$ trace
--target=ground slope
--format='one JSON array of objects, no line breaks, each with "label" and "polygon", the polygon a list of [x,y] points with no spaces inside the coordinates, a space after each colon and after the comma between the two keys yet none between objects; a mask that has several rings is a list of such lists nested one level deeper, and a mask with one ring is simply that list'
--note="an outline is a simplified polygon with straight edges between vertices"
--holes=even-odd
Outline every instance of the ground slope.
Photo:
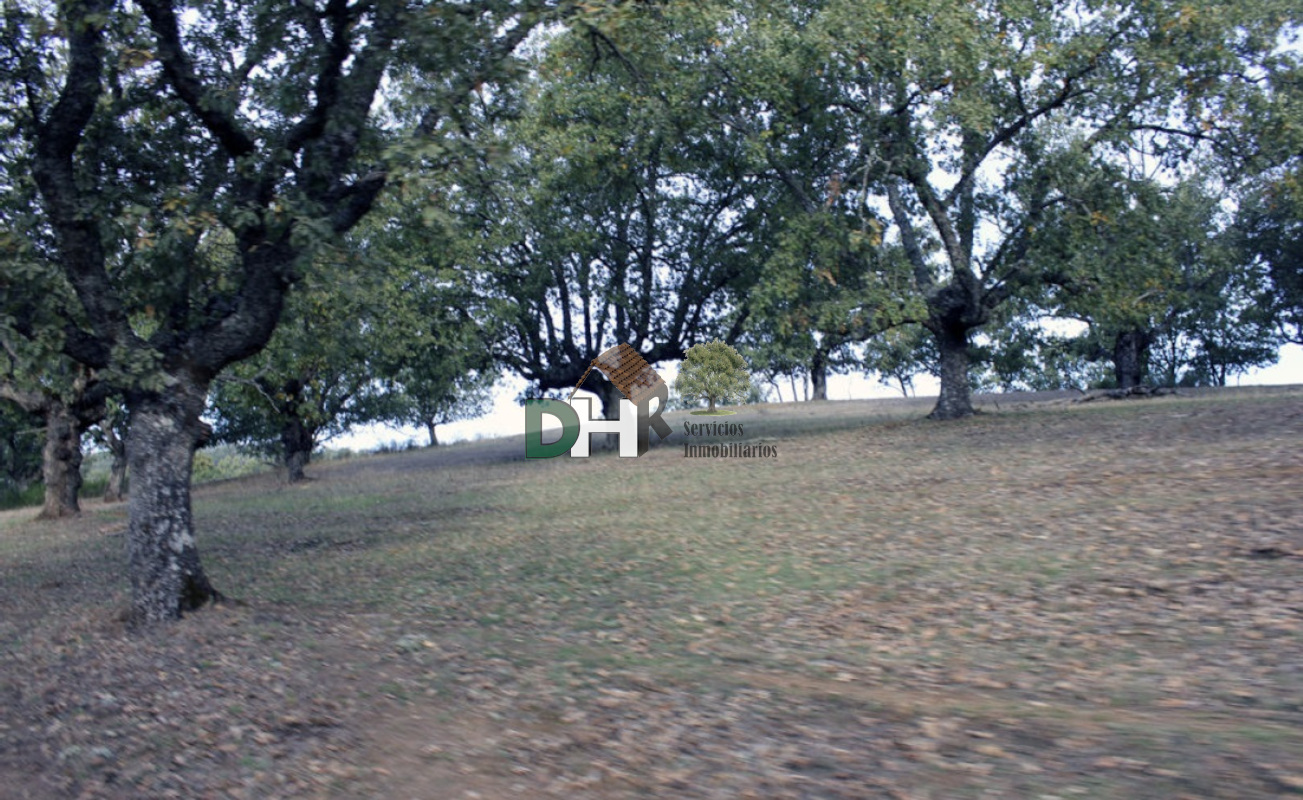
[{"label": "ground slope", "polygon": [[307,486],[284,486],[267,477],[202,488],[196,502],[201,551],[217,585],[240,601],[143,635],[121,629],[124,509],[94,505],[74,522],[40,523],[13,512],[0,517],[0,784],[4,797],[765,797],[1275,797],[1303,791],[1303,394],[1287,389],[1073,405],[1070,397],[1000,398],[974,420],[926,423],[927,402],[794,404],[741,411],[744,434],[723,442],[777,447],[775,459],[684,459],[681,419],[673,418],[676,439],[641,458],[523,460],[523,444],[480,443],[321,466]]}]

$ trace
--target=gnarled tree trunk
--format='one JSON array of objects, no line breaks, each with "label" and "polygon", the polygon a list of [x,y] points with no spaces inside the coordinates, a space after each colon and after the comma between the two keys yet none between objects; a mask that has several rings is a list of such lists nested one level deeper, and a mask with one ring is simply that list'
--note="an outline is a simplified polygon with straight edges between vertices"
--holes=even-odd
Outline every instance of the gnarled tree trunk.
[{"label": "gnarled tree trunk", "polygon": [[929,419],[940,420],[955,419],[972,415],[974,411],[971,400],[971,391],[969,381],[969,332],[967,327],[938,325],[933,331],[939,351],[940,395],[936,405],[929,415]]},{"label": "gnarled tree trunk", "polygon": [[222,599],[203,571],[194,537],[190,481],[195,449],[209,434],[208,426],[201,421],[207,386],[183,380],[165,393],[140,393],[128,399],[131,415],[127,446],[128,465],[133,484],[129,499],[128,554],[132,584],[133,622],[146,624],[178,618],[185,612]]},{"label": "gnarled tree trunk", "polygon": [[281,438],[289,482],[293,483],[305,480],[305,468],[309,462],[314,445],[314,432],[300,417],[290,417],[282,429]]},{"label": "gnarled tree trunk", "polygon": [[83,458],[81,447],[81,424],[76,414],[61,401],[51,398],[45,411],[46,423],[46,438],[43,450],[44,503],[40,518],[51,519],[80,514],[78,495],[82,484],[81,466]]},{"label": "gnarled tree trunk", "polygon": [[[602,418],[607,419],[618,419],[620,415],[620,401],[624,399],[623,393],[610,381],[597,375],[595,369],[591,380],[595,379],[597,386],[595,390],[602,403]],[[590,443],[590,450],[617,450],[619,446],[619,438],[616,433],[594,434]]]},{"label": "gnarled tree trunk", "polygon": [[827,365],[826,354],[820,349],[816,349],[811,362],[810,370],[812,389],[810,400],[819,401],[827,400]]},{"label": "gnarled tree trunk", "polygon": [[45,440],[42,450],[42,473],[44,495],[41,519],[55,519],[80,513],[79,496],[82,480],[80,469],[82,462],[81,435],[85,428],[102,418],[104,409],[101,386],[91,389],[84,377],[74,381],[71,401],[67,402],[59,395],[38,390],[21,390],[6,382],[0,381],[0,398],[14,402],[25,411],[42,416],[45,422]]},{"label": "gnarled tree trunk", "polygon": [[1129,390],[1142,384],[1147,371],[1148,359],[1148,350],[1151,340],[1150,332],[1140,329],[1133,329],[1118,334],[1114,341],[1113,358],[1115,377],[1119,389]]}]

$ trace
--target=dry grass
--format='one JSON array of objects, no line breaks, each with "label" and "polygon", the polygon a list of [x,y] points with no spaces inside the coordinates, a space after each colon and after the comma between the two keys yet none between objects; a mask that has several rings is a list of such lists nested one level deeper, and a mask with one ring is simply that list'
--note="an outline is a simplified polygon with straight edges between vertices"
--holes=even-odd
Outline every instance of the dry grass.
[{"label": "dry grass", "polygon": [[0,517],[0,777],[19,797],[318,796],[809,797],[1269,797],[1303,789],[1303,568],[1303,394],[1231,391],[1173,398],[1076,406],[1054,398],[1010,404],[961,423],[926,423],[926,401],[769,405],[719,420],[746,428],[735,442],[776,446],[776,459],[684,459],[681,414],[670,418],[675,437],[642,458],[522,460],[523,443],[481,443],[320,466],[306,487],[253,478],[200,490],[196,506],[205,561],[218,587],[243,601],[141,637],[122,632],[112,612],[125,603],[120,508],[93,506],[74,523],[32,523],[11,512]]}]

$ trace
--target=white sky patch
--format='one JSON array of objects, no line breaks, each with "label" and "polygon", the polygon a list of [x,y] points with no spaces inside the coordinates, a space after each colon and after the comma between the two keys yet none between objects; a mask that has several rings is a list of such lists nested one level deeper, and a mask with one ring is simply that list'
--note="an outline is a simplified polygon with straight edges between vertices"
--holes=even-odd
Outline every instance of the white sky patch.
[{"label": "white sky patch", "polygon": [[1089,325],[1083,321],[1079,320],[1054,317],[1042,317],[1039,321],[1042,329],[1051,334],[1068,338],[1074,338],[1084,335],[1089,329]]}]

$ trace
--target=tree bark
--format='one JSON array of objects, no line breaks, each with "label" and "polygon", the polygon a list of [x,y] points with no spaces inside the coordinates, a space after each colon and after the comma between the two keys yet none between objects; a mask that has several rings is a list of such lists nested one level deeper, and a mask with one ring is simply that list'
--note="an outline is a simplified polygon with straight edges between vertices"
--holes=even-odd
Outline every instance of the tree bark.
[{"label": "tree bark", "polygon": [[314,445],[314,432],[300,417],[291,416],[282,429],[281,437],[289,483],[295,483],[305,480],[305,468],[309,462]]},{"label": "tree bark", "polygon": [[937,326],[933,331],[940,355],[940,395],[937,403],[928,419],[939,420],[956,419],[974,414],[969,381],[969,328],[960,326]]},{"label": "tree bark", "polygon": [[71,389],[64,395],[42,390],[20,390],[8,382],[0,381],[0,398],[16,403],[22,410],[44,417],[46,438],[42,450],[42,476],[44,487],[44,500],[40,519],[53,519],[80,514],[79,495],[82,484],[80,469],[82,463],[81,436],[83,431],[103,418],[105,411],[103,385],[83,373],[72,381]]},{"label": "tree bark", "polygon": [[810,399],[816,401],[827,401],[827,363],[825,353],[817,348],[812,359],[810,372],[812,385],[812,391]]},{"label": "tree bark", "polygon": [[59,400],[50,399],[46,411],[46,439],[43,450],[44,503],[40,518],[53,519],[80,514],[78,495],[82,484],[81,465],[83,457],[81,446],[81,424],[75,413]]},{"label": "tree bark", "polygon": [[124,484],[127,466],[126,443],[118,437],[112,425],[104,425],[104,431],[105,443],[109,450],[112,458],[109,479],[103,497],[104,502],[121,502],[124,498]]},{"label": "tree bark", "polygon": [[708,396],[708,407],[707,411],[710,413],[714,413],[716,409],[715,400],[714,396]]},{"label": "tree bark", "polygon": [[438,443],[436,432],[436,424],[432,421],[426,421],[426,426],[429,438],[429,447],[436,447]]},{"label": "tree bark", "polygon": [[132,588],[132,617],[135,624],[149,624],[178,618],[184,613],[223,598],[211,585],[201,565],[194,537],[190,482],[195,448],[208,436],[208,427],[199,419],[204,408],[207,386],[182,379],[165,394],[139,393],[127,398],[132,417],[127,442],[128,467],[134,483],[129,498],[128,555]]},{"label": "tree bark", "polygon": [[1115,377],[1119,389],[1128,390],[1140,385],[1144,380],[1148,363],[1148,350],[1151,340],[1149,332],[1142,329],[1132,329],[1118,334],[1114,343],[1113,358]]},{"label": "tree bark", "polygon": [[[620,402],[624,397],[623,393],[613,383],[598,375],[595,369],[592,374],[597,386],[595,390],[602,403],[602,418],[607,419],[618,419],[620,412]],[[594,435],[590,443],[590,449],[617,450],[619,446],[619,438],[617,434],[608,433]]]}]

